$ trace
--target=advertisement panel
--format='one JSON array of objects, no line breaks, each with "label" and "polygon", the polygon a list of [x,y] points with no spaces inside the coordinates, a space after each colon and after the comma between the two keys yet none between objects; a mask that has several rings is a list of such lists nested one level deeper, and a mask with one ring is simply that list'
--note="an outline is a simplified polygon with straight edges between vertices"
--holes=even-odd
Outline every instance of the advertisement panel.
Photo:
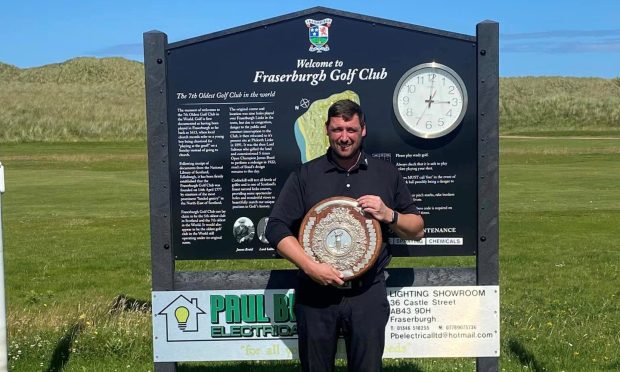
[{"label": "advertisement panel", "polygon": [[[210,291],[153,291],[153,329],[155,362],[178,361],[270,360],[297,359],[297,331],[293,309],[295,298],[294,290],[214,290]],[[449,286],[445,287],[389,287],[390,318],[386,330],[385,358],[442,357],[499,357],[499,286]],[[344,340],[340,339],[338,352],[339,358],[345,358]]]}]

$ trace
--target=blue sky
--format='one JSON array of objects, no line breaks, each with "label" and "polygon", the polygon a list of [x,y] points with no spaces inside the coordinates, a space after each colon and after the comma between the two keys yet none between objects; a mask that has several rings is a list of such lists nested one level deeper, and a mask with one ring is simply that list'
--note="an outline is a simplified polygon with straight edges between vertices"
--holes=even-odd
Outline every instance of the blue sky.
[{"label": "blue sky", "polygon": [[0,8],[0,61],[23,68],[55,63],[82,56],[108,57],[121,56],[129,59],[142,60],[142,32],[156,29],[167,33],[169,43],[317,6],[321,6],[465,34],[474,35],[476,23],[489,19],[500,22],[500,76],[537,76],[546,75],[612,77],[620,77],[620,0],[551,0],[547,1],[455,0],[429,1],[407,0],[308,1],[304,0],[237,0],[212,1],[172,0],[80,1],[58,0],[54,1],[6,0]]}]

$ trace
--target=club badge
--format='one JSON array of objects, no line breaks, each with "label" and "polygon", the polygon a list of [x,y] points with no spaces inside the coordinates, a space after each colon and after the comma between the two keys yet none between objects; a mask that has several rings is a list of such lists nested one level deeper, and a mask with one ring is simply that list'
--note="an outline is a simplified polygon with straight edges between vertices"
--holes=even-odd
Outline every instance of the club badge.
[{"label": "club badge", "polygon": [[311,19],[306,19],[305,23],[308,28],[309,34],[309,40],[311,44],[309,51],[318,53],[325,52],[331,50],[327,44],[329,37],[329,27],[331,26],[332,18],[327,18],[319,21]]}]

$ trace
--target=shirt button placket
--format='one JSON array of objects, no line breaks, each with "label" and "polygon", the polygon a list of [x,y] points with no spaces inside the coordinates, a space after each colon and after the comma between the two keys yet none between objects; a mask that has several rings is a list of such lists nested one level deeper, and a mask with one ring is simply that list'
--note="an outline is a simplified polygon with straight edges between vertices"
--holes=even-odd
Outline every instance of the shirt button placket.
[{"label": "shirt button placket", "polygon": [[[348,178],[350,175],[349,171],[348,173],[347,171],[346,177]],[[346,186],[348,188],[350,188],[350,183],[347,183]]]}]

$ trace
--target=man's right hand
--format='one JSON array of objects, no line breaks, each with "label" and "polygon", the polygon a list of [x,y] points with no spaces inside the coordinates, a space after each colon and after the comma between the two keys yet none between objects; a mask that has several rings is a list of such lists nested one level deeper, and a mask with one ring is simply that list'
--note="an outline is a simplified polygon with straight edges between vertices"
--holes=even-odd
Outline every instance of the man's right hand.
[{"label": "man's right hand", "polygon": [[319,263],[305,253],[303,249],[295,237],[291,236],[287,236],[278,243],[277,249],[280,254],[293,263],[314,281],[322,285],[341,285],[345,282],[342,279],[344,275],[327,263]]},{"label": "man's right hand", "polygon": [[307,265],[309,266],[303,270],[311,279],[318,283],[322,285],[341,285],[345,282],[341,279],[344,277],[342,273],[337,270],[330,265],[326,263],[313,262]]}]

